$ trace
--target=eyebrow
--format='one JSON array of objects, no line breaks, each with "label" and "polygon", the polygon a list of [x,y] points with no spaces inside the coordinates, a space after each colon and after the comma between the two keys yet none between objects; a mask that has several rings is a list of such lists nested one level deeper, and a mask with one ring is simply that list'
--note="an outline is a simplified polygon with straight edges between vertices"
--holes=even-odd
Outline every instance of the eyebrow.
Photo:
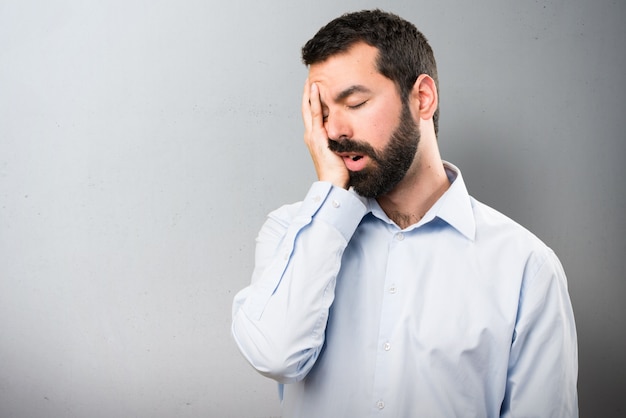
[{"label": "eyebrow", "polygon": [[371,93],[371,90],[364,86],[360,85],[353,85],[349,87],[340,92],[335,98],[335,102],[339,102],[343,100],[356,93]]}]

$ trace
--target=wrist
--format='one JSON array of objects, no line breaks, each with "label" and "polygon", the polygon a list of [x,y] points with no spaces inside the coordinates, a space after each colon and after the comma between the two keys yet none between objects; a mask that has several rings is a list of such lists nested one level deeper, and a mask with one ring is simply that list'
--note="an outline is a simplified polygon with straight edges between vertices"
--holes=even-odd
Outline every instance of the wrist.
[{"label": "wrist", "polygon": [[344,174],[333,174],[327,173],[329,174],[318,173],[318,180],[321,181],[331,183],[333,186],[347,190],[350,185],[350,178],[348,173]]}]

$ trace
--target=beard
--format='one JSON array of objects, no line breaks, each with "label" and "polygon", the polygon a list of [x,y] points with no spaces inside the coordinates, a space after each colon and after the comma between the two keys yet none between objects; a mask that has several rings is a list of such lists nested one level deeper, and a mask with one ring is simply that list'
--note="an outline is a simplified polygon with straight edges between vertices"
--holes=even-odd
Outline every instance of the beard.
[{"label": "beard", "polygon": [[359,195],[369,198],[376,198],[384,195],[391,191],[405,176],[415,157],[420,138],[419,128],[413,119],[407,104],[403,103],[402,113],[398,126],[392,134],[388,144],[382,151],[378,152],[367,143],[359,140],[347,139],[339,141],[329,139],[329,147],[332,151],[341,153],[352,152],[368,156],[373,163],[358,172],[349,171],[350,179],[350,185]]}]

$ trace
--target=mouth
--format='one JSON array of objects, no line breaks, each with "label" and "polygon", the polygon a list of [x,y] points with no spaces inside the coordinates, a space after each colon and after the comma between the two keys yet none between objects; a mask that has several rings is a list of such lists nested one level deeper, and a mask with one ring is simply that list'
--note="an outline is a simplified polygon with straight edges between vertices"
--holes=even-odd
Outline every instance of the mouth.
[{"label": "mouth", "polygon": [[329,149],[332,151],[342,159],[347,169],[352,172],[360,171],[367,167],[371,162],[375,162],[375,153],[371,146],[363,141],[345,139],[339,142],[334,140],[329,139]]},{"label": "mouth", "polygon": [[334,152],[344,160],[349,159],[353,161],[357,161],[363,158],[364,158],[364,154],[360,154],[352,152]]},{"label": "mouth", "polygon": [[348,170],[354,172],[362,170],[367,164],[367,156],[363,154],[347,153],[339,153],[338,155],[342,158]]}]

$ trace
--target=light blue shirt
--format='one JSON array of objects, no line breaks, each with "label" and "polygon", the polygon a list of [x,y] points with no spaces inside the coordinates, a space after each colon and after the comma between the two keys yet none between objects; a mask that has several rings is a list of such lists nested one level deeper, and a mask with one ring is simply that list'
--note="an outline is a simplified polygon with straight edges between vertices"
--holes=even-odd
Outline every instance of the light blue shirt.
[{"label": "light blue shirt", "polygon": [[469,196],[459,169],[448,163],[444,164],[452,185],[418,223],[403,230],[390,220],[374,199],[364,199],[353,193],[323,182],[314,183],[303,202],[283,207],[271,213],[258,236],[252,284],[238,293],[234,299],[232,333],[243,355],[260,373],[281,383],[283,418],[442,417],[577,417],[577,349],[575,325],[564,272],[555,254],[535,236],[505,216]]}]

